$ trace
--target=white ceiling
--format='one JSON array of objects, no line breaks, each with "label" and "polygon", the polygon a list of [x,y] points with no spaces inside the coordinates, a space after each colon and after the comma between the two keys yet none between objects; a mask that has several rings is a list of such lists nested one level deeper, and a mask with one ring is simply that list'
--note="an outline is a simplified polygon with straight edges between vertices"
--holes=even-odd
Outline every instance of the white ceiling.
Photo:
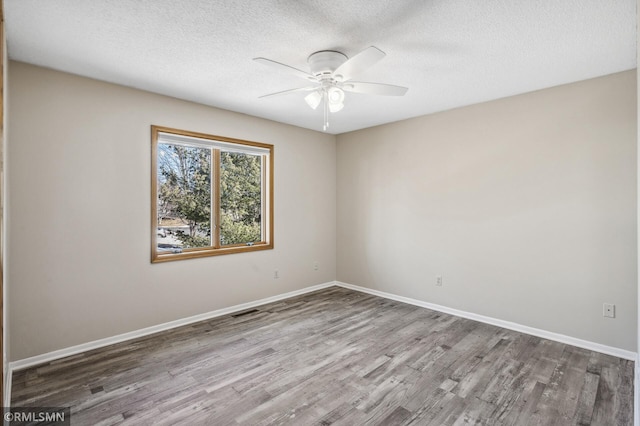
[{"label": "white ceiling", "polygon": [[384,97],[347,93],[344,110],[331,115],[328,132],[336,134],[630,69],[636,68],[636,0],[240,0],[4,0],[9,57],[13,59],[312,129],[322,130],[322,110],[311,110],[304,101],[305,92],[258,100],[260,95],[307,85],[305,81],[251,61],[256,57],[265,57],[308,71],[306,57],[318,50],[338,50],[350,57],[372,44],[387,53],[386,57],[356,79],[405,86],[410,89],[404,97]]}]

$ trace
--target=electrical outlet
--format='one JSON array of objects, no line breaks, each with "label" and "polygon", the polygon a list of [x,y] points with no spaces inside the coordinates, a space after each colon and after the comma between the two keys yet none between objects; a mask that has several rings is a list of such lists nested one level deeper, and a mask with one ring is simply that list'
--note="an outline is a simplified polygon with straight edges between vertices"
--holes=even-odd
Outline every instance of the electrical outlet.
[{"label": "electrical outlet", "polygon": [[615,305],[613,304],[604,303],[603,306],[603,316],[606,317],[611,318],[615,318]]},{"label": "electrical outlet", "polygon": [[314,261],[313,268],[313,269],[317,271],[319,268],[319,263],[318,261]]},{"label": "electrical outlet", "polygon": [[443,279],[441,275],[438,275],[436,278],[436,284],[434,285],[438,286],[442,286],[443,284]]},{"label": "electrical outlet", "polygon": [[278,279],[279,277],[279,272],[280,271],[276,270],[275,269],[273,277],[274,279]]}]

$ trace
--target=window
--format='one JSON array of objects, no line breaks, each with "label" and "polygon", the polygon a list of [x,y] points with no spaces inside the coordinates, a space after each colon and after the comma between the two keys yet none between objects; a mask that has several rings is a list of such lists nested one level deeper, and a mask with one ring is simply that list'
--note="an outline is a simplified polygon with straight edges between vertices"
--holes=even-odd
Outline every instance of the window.
[{"label": "window", "polygon": [[269,249],[273,248],[273,145],[152,126],[151,227],[151,262],[160,262],[191,258]]}]

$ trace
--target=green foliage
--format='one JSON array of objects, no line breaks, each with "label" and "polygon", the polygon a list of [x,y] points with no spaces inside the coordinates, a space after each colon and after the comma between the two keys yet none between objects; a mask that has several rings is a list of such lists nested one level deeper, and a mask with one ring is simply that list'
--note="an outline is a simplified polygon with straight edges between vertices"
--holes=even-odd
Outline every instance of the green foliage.
[{"label": "green foliage", "polygon": [[261,236],[259,223],[246,224],[241,222],[233,222],[230,216],[223,213],[221,219],[221,232],[220,236],[222,245],[239,244],[243,244],[249,242],[253,242],[260,241]]},{"label": "green foliage", "polygon": [[260,241],[261,237],[260,227],[261,219],[261,160],[260,156],[229,152],[221,152],[221,208],[222,212],[221,223],[221,244],[240,244]]},{"label": "green foliage", "polygon": [[211,245],[207,236],[210,232],[211,174],[211,153],[210,149],[175,145],[159,144],[159,204],[166,213],[180,219],[189,226],[189,234],[177,233],[176,237],[183,243],[183,247],[199,247]]},{"label": "green foliage", "polygon": [[205,236],[197,235],[194,236],[188,235],[182,232],[178,232],[174,234],[176,238],[180,240],[182,244],[182,247],[187,248],[206,247],[211,245],[210,238],[209,236]]},{"label": "green foliage", "polygon": [[[189,233],[178,232],[174,235],[182,242],[183,248],[211,246],[211,150],[207,148],[193,147],[165,144],[158,144],[158,203],[159,225],[163,218],[178,219],[189,226]],[[220,208],[221,216],[220,241],[221,245],[242,244],[261,241],[261,196],[262,162],[260,156],[231,152],[221,152],[220,189]]]}]

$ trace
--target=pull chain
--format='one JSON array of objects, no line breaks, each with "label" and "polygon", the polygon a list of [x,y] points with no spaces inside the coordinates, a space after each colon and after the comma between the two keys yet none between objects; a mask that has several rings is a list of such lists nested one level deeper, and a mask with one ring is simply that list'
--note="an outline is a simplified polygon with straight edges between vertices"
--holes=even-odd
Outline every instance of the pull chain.
[{"label": "pull chain", "polygon": [[329,126],[329,108],[327,94],[326,89],[325,91],[324,89],[322,99],[323,97],[324,111],[324,118],[323,131],[326,131]]}]

